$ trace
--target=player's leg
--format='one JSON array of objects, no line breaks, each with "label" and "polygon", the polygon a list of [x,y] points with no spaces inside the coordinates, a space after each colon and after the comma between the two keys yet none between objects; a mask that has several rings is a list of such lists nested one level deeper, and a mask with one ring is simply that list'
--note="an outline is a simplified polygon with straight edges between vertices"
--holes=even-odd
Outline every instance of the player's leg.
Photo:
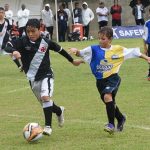
[{"label": "player's leg", "polygon": [[121,82],[121,78],[117,86],[113,92],[112,95],[115,106],[115,118],[116,118],[118,123],[117,124],[117,131],[122,131],[123,129],[124,124],[126,120],[126,116],[120,112],[122,111],[119,110],[119,108],[116,104],[115,101],[115,97],[118,91],[119,86]]},{"label": "player's leg", "polygon": [[115,107],[112,97],[111,91],[108,91],[112,89],[108,87],[107,86],[107,79],[102,79],[104,80],[97,80],[97,84],[96,82],[97,88],[101,96],[101,98],[105,104],[106,108],[106,111],[108,120],[108,124],[105,125],[104,130],[110,133],[111,135],[114,131],[115,127],[114,121],[115,115]]},{"label": "player's leg", "polygon": [[103,83],[104,87],[102,88],[101,97],[104,102],[106,106],[106,110],[108,119],[108,123],[105,127],[104,130],[110,133],[113,133],[115,128],[115,123],[114,123],[116,112],[115,102],[113,98],[114,98],[117,92],[121,81],[120,77],[116,74],[115,74],[105,79]]},{"label": "player's leg", "polygon": [[108,93],[104,94],[104,102],[106,106],[107,117],[108,119],[108,124],[106,124],[104,130],[110,133],[111,135],[114,131],[115,127],[114,118],[115,120],[115,106],[114,102],[112,98],[112,94],[111,93]]},{"label": "player's leg", "polygon": [[20,62],[20,61],[10,54],[11,57],[14,62],[21,72],[23,71],[22,66]]},{"label": "player's leg", "polygon": [[123,115],[116,104],[115,109],[115,118],[116,118],[118,123],[117,124],[117,131],[122,131],[125,123],[126,121],[126,117],[124,113]]},{"label": "player's leg", "polygon": [[[150,81],[150,63],[148,64],[149,66],[147,79]],[[150,56],[150,43],[148,46],[148,53],[147,54],[149,58]]]},{"label": "player's leg", "polygon": [[[37,98],[41,104],[41,105],[43,109],[45,120],[45,126],[43,132],[43,134],[50,135],[51,135],[52,131],[52,110],[53,102],[54,101],[50,100],[49,95],[49,90],[46,88],[50,87],[47,85],[48,83],[44,85],[42,86],[42,82],[48,78],[46,78],[40,81],[30,81],[30,85],[32,90],[34,94]],[[44,86],[45,88],[42,89],[42,88]]]},{"label": "player's leg", "polygon": [[52,99],[54,86],[54,79],[52,78],[46,78],[42,81],[41,86],[41,99],[43,103],[43,109],[45,116],[45,126],[48,127],[49,125],[51,129],[52,125],[52,112],[57,114],[58,122],[59,126],[63,126],[64,122],[64,107],[62,106],[58,106],[54,103]]},{"label": "player's leg", "polygon": [[[54,102],[53,100],[52,111],[52,112],[56,114],[58,120],[58,124],[61,128],[63,126],[64,122],[64,109],[66,109],[62,106],[59,106],[54,103]],[[49,89],[49,95],[51,100],[52,100],[54,85],[54,79],[52,78],[50,78],[46,81],[45,79],[42,84],[43,85],[45,84],[46,85],[47,84],[48,88],[46,89]],[[43,83],[46,82],[47,82],[47,83]],[[44,86],[44,88],[45,87],[47,86]]]}]

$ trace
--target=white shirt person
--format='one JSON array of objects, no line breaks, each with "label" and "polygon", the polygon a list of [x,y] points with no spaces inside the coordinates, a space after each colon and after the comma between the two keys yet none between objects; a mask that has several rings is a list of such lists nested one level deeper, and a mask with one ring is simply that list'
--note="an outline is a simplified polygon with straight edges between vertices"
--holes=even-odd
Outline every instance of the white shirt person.
[{"label": "white shirt person", "polygon": [[13,23],[13,11],[9,9],[9,4],[5,4],[4,9],[5,7],[5,18],[9,20],[9,25],[11,25],[12,27]]},{"label": "white shirt person", "polygon": [[27,9],[26,8],[25,4],[23,4],[22,3],[21,8],[18,12],[17,15],[18,21],[18,23],[19,33],[21,37],[24,31],[25,33],[25,27],[28,20],[29,19],[30,11]]}]

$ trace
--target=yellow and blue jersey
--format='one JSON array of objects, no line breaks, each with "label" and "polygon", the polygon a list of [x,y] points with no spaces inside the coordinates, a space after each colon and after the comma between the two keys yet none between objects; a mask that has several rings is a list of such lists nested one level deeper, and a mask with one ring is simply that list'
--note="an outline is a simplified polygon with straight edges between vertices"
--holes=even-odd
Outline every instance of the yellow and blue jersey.
[{"label": "yellow and blue jersey", "polygon": [[108,49],[101,48],[100,45],[92,45],[94,46],[90,46],[80,51],[80,55],[84,60],[85,61],[89,63],[91,70],[94,75],[96,79],[103,79],[108,77],[113,74],[118,73],[121,65],[126,59],[140,57],[141,55],[141,53],[139,48],[130,48],[128,49],[124,47],[117,45],[113,45]]},{"label": "yellow and blue jersey", "polygon": [[143,37],[144,41],[148,44],[150,44],[150,20],[147,20],[145,23],[144,28],[144,32]]}]

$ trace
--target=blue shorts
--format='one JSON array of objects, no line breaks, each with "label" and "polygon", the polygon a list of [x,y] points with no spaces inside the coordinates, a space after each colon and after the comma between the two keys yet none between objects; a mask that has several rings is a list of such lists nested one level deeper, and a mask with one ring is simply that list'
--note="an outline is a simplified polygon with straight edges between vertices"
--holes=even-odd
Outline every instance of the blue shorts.
[{"label": "blue shorts", "polygon": [[102,100],[104,101],[104,95],[107,93],[111,93],[114,101],[115,101],[115,97],[117,93],[121,80],[121,79],[118,74],[114,74],[104,79],[97,79],[96,85],[99,92]]}]

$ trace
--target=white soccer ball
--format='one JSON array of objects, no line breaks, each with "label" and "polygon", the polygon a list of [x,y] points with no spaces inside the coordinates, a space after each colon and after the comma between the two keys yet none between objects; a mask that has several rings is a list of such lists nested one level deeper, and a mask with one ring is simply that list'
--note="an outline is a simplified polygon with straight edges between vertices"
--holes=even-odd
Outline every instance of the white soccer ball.
[{"label": "white soccer ball", "polygon": [[31,142],[36,141],[42,138],[43,134],[42,135],[43,131],[43,130],[41,126],[37,123],[29,123],[26,125],[25,126],[23,129],[23,135],[25,139],[29,142]]}]

